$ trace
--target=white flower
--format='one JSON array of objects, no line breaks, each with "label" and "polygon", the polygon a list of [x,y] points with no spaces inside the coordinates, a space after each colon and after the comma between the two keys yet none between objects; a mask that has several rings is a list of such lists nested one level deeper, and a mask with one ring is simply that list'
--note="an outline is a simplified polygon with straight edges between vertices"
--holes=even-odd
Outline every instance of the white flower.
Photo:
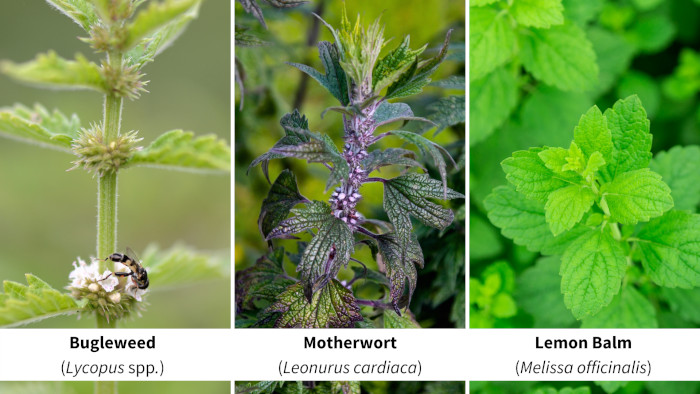
[{"label": "white flower", "polygon": [[109,298],[111,302],[115,304],[119,304],[121,300],[121,295],[119,292],[116,292],[109,294],[108,298]]},{"label": "white flower", "polygon": [[133,280],[128,280],[125,290],[125,292],[129,294],[138,301],[142,301],[142,295],[144,295],[147,291],[147,289],[139,289],[137,285],[135,284]]},{"label": "white flower", "polygon": [[99,260],[93,260],[89,265],[78,256],[77,263],[73,262],[74,269],[69,275],[69,279],[72,279],[71,287],[76,288],[89,288],[89,290],[95,292],[100,290],[94,286],[91,287],[91,284],[99,284],[105,291],[110,292],[119,284],[119,280],[114,275],[110,275],[112,271],[106,270],[100,275],[99,270]]}]

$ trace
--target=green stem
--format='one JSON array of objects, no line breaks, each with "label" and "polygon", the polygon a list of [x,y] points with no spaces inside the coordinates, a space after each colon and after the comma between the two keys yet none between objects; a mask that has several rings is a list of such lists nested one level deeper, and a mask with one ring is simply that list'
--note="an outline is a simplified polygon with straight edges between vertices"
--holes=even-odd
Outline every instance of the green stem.
[{"label": "green stem", "polygon": [[117,382],[107,381],[96,381],[94,384],[94,394],[117,394]]}]

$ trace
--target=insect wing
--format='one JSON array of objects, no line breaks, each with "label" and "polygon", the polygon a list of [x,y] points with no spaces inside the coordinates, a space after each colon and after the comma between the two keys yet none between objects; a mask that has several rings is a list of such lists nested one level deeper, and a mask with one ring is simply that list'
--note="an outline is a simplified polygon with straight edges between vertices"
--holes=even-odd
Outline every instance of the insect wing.
[{"label": "insect wing", "polygon": [[133,264],[137,267],[141,265],[140,262],[140,260],[136,254],[131,248],[127,246],[126,249],[126,253],[128,257],[132,260]]}]

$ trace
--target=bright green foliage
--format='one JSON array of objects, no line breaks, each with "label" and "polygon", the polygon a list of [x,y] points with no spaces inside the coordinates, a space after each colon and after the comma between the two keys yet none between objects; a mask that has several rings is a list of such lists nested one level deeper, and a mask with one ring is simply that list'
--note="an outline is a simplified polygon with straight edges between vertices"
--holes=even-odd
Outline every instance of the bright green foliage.
[{"label": "bright green foliage", "polygon": [[670,305],[672,311],[688,321],[692,322],[696,324],[700,324],[700,309],[696,307],[700,302],[700,288],[689,289],[691,290],[676,288],[666,288],[668,287],[662,289],[662,293]]},{"label": "bright green foliage", "polygon": [[612,159],[608,164],[604,176],[606,181],[613,180],[619,173],[648,167],[652,155],[650,151],[651,147],[652,137],[649,131],[649,121],[641,102],[637,96],[632,96],[622,100],[618,100],[612,108],[605,111],[608,126],[611,132],[613,144]]},{"label": "bright green foliage", "polygon": [[645,269],[655,283],[667,287],[678,287],[686,289],[700,286],[700,215],[681,211],[670,211],[663,216],[650,221],[638,234],[638,245],[642,253],[642,259]]},{"label": "bright green foliage", "polygon": [[105,92],[107,88],[105,80],[98,65],[88,60],[83,56],[78,54],[74,60],[67,60],[60,57],[52,50],[44,54],[40,54],[33,60],[19,64],[7,61],[0,62],[0,71],[20,81],[44,87],[63,89],[87,89]]},{"label": "bright green foliage", "polygon": [[698,182],[697,175],[700,174],[700,147],[696,146],[685,146],[687,147],[676,146],[667,151],[660,152],[650,161],[650,169],[655,172],[661,175],[663,181],[670,187],[675,209],[682,210],[694,210],[700,201],[700,182]]},{"label": "bright green foliage", "polygon": [[515,283],[515,274],[505,261],[499,261],[488,266],[481,275],[481,280],[471,278],[469,287],[470,295],[470,310],[471,312],[470,327],[477,328],[493,327],[496,321],[500,319],[507,319],[516,315],[517,311],[517,307],[513,298],[512,294]]},{"label": "bright green foliage", "polygon": [[623,287],[610,304],[593,317],[586,318],[582,322],[582,328],[657,328],[657,323],[655,311],[653,305],[632,286],[627,285]]},{"label": "bright green foliage", "polygon": [[489,135],[506,120],[517,103],[518,95],[518,84],[512,72],[505,68],[501,67],[470,84],[470,145],[476,144],[484,139]]},{"label": "bright green foliage", "polygon": [[515,0],[510,11],[515,19],[520,25],[541,28],[547,28],[553,25],[558,25],[564,23],[563,8],[560,0]]},{"label": "bright green foliage", "polygon": [[207,135],[195,137],[193,133],[180,130],[173,130],[163,134],[142,150],[136,152],[129,161],[127,165],[143,165],[169,169],[189,171],[229,171],[230,161],[230,150],[226,143],[214,135]]},{"label": "bright green foliage", "polygon": [[545,202],[551,192],[566,186],[568,182],[560,177],[556,176],[554,172],[546,166],[539,154],[544,151],[539,148],[533,148],[527,151],[522,151],[514,152],[512,157],[507,159],[502,162],[503,169],[506,174],[506,179],[515,186],[517,191],[529,198],[535,200]]},{"label": "bright green foliage", "polygon": [[356,304],[352,293],[339,282],[333,279],[319,291],[314,293],[311,300],[307,301],[302,283],[298,283],[287,288],[287,290],[278,297],[277,301],[268,308],[268,312],[280,312],[279,316],[275,322],[275,327],[318,328],[341,327],[352,327],[356,321],[362,321],[359,308]]},{"label": "bright green foliage", "polygon": [[595,61],[596,57],[591,44],[586,40],[584,32],[574,24],[565,24],[544,30],[540,29],[533,29],[532,34],[525,37],[521,54],[524,67],[537,78],[562,90],[581,91],[595,83],[598,75],[598,67]]},{"label": "bright green foliage", "polygon": [[229,277],[230,267],[230,257],[228,253],[221,253],[217,254],[201,252],[182,245],[176,245],[163,251],[155,247],[149,247],[143,253],[141,261],[148,269],[148,274],[157,279],[157,290],[183,286],[199,281],[204,281]]},{"label": "bright green foliage", "polygon": [[574,227],[582,218],[585,213],[589,211],[595,200],[595,195],[591,189],[578,185],[573,185],[561,188],[549,194],[547,202],[545,206],[545,220],[549,225],[553,235],[556,236]]},{"label": "bright green foliage", "polygon": [[75,113],[69,117],[56,110],[50,112],[40,105],[35,105],[33,109],[18,104],[12,107],[0,109],[0,135],[38,145],[66,151],[70,151],[71,143],[78,136],[77,132],[80,128],[80,121]]},{"label": "bright green foliage", "polygon": [[285,169],[277,178],[271,187],[267,197],[263,202],[258,221],[259,230],[264,237],[267,237],[271,230],[278,226],[281,221],[286,218],[290,211],[294,206],[307,200],[299,193],[295,175],[290,170]]},{"label": "bright green foliage", "polygon": [[515,296],[518,306],[534,317],[536,327],[547,328],[560,328],[573,326],[576,320],[566,306],[561,295],[561,278],[558,273],[561,262],[559,255],[538,259],[533,267],[526,269],[517,279]]},{"label": "bright green foliage", "polygon": [[509,60],[516,51],[516,35],[510,24],[506,14],[494,8],[484,7],[486,8],[470,8],[470,82],[486,75]]},{"label": "bright green foliage", "polygon": [[145,39],[152,39],[151,35],[155,32],[163,28],[184,14],[192,12],[196,13],[202,0],[166,0],[162,2],[153,2],[149,3],[148,7],[140,11],[127,26],[127,35],[123,47],[124,50],[128,50],[135,46]]},{"label": "bright green foliage", "polygon": [[663,84],[664,93],[676,100],[687,100],[700,91],[700,54],[687,48],[682,50],[680,55],[679,64],[674,71],[674,73],[665,80]]},{"label": "bright green foliage", "polygon": [[397,315],[395,311],[388,309],[384,311],[383,316],[384,328],[420,328],[420,326],[409,316],[405,314],[401,316]]},{"label": "bright green foliage", "polygon": [[612,219],[622,224],[635,224],[641,221],[645,222],[654,217],[660,216],[666,211],[673,207],[673,200],[670,195],[670,189],[661,179],[660,175],[646,168],[620,174],[610,182],[603,185],[601,189],[602,198],[601,203],[607,205]]},{"label": "bright green foliage", "polygon": [[27,285],[9,281],[3,281],[3,293],[0,293],[0,326],[15,326],[27,324],[51,317],[67,314],[75,314],[83,308],[68,294],[61,293],[34,275],[26,274]]},{"label": "bright green foliage", "polygon": [[82,27],[85,31],[89,31],[91,27],[99,20],[90,1],[86,0],[47,0],[50,4],[70,18],[77,24]]}]

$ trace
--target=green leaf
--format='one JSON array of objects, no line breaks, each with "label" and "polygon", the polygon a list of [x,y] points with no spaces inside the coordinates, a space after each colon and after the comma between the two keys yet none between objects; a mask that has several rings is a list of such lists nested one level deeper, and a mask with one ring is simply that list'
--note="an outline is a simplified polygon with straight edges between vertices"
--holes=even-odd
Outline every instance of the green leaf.
[{"label": "green leaf", "polygon": [[470,260],[479,260],[493,258],[500,254],[503,248],[500,237],[494,226],[493,226],[472,211],[469,216],[469,254]]},{"label": "green leaf", "polygon": [[673,40],[676,33],[676,29],[673,21],[670,16],[658,13],[642,16],[636,21],[629,31],[625,34],[625,38],[634,45],[642,52],[647,53],[656,53],[666,48]]},{"label": "green leaf", "polygon": [[695,95],[700,89],[700,54],[689,48],[683,48],[680,54],[678,64],[672,75],[663,81],[663,89],[664,93],[674,100],[679,101],[687,100]]},{"label": "green leaf", "polygon": [[586,37],[584,32],[576,25],[569,23],[563,25],[555,26],[548,29],[531,29],[531,34],[524,36],[521,55],[524,67],[539,80],[565,91],[584,91],[593,88],[597,81],[599,71],[596,62],[596,56],[591,43]]},{"label": "green leaf", "polygon": [[639,96],[649,117],[654,118],[659,108],[661,100],[661,92],[659,84],[654,78],[644,73],[632,70],[630,70],[621,77],[617,85],[616,92],[618,97],[627,97],[636,93]]},{"label": "green leaf", "polygon": [[564,8],[561,3],[561,0],[515,0],[510,9],[510,13],[520,25],[541,28],[547,28],[553,25],[559,25],[564,23],[564,19],[563,12]]},{"label": "green leaf", "polygon": [[450,209],[444,208],[426,199],[428,198],[447,199],[464,198],[464,195],[451,189],[443,190],[439,181],[430,178],[425,174],[408,174],[384,181],[384,208],[396,230],[399,239],[408,240],[412,227],[409,216],[414,216],[426,225],[437,228],[442,230],[452,223],[454,215]]},{"label": "green leaf", "polygon": [[214,135],[206,135],[194,138],[194,133],[180,130],[172,130],[163,134],[142,150],[136,152],[128,162],[128,165],[140,165],[177,170],[192,171],[230,171],[230,150],[225,141]]},{"label": "green leaf", "polygon": [[300,128],[295,131],[308,137],[308,141],[294,145],[280,145],[276,144],[270,151],[270,153],[284,155],[282,156],[304,159],[310,162],[317,162],[324,163],[331,162],[333,165],[329,178],[326,184],[326,190],[348,178],[349,174],[349,166],[345,158],[341,153],[328,135],[315,133]]},{"label": "green leaf", "polygon": [[638,244],[642,253],[642,261],[646,272],[657,285],[668,287],[678,287],[686,289],[700,286],[700,215],[690,213],[683,211],[672,210],[660,217],[650,221],[638,234]]},{"label": "green leaf", "polygon": [[384,328],[420,328],[420,326],[406,313],[400,316],[394,311],[389,309],[385,309],[383,315]]},{"label": "green leaf", "polygon": [[74,314],[81,310],[82,306],[78,303],[68,294],[62,293],[50,287],[46,282],[31,274],[25,274],[28,286],[15,282],[3,281],[4,294],[0,292],[0,326],[9,327],[23,325],[42,320],[51,317],[68,314]]},{"label": "green leaf", "polygon": [[432,103],[426,108],[433,112],[429,115],[430,121],[438,125],[434,135],[438,134],[448,127],[464,123],[466,118],[465,109],[465,102],[466,98],[463,94],[459,96],[451,96],[443,97]]},{"label": "green leaf", "polygon": [[154,246],[150,246],[143,252],[141,262],[147,269],[152,284],[156,285],[159,290],[187,285],[199,281],[228,278],[230,274],[230,257],[228,253],[206,253],[181,245],[175,245],[163,251]]},{"label": "green leaf", "polygon": [[587,36],[592,43],[596,56],[599,69],[599,82],[595,88],[594,95],[597,96],[607,92],[616,82],[620,76],[628,72],[635,52],[635,47],[620,34],[601,27],[593,26],[586,29]]},{"label": "green leaf", "polygon": [[424,158],[431,157],[441,176],[443,184],[444,196],[446,198],[448,188],[447,187],[447,181],[446,164],[443,157],[443,153],[448,156],[456,168],[456,164],[445,148],[439,145],[418,134],[408,131],[398,130],[394,130],[390,133],[413,144],[418,147]]},{"label": "green leaf", "polygon": [[188,2],[194,4],[186,12],[180,13],[168,22],[157,29],[149,35],[143,38],[132,47],[125,55],[126,60],[128,65],[134,65],[140,69],[146,64],[154,60],[155,57],[168,47],[176,40],[189,24],[194,19],[198,16],[198,12],[200,0],[182,0],[183,4]]},{"label": "green leaf", "polygon": [[517,280],[515,296],[518,306],[534,317],[534,328],[560,328],[572,326],[576,321],[564,303],[560,289],[561,285],[561,279],[559,271],[561,261],[559,255],[538,259],[534,266],[527,269],[520,274]]},{"label": "green leaf", "polygon": [[576,224],[580,222],[584,214],[589,211],[595,200],[596,196],[590,188],[579,185],[571,185],[557,190],[549,194],[547,202],[545,206],[545,218],[554,236],[558,235],[573,228]]},{"label": "green leaf", "polygon": [[652,137],[649,131],[649,121],[639,98],[635,95],[616,102],[613,107],[604,112],[608,127],[611,131],[613,144],[612,160],[606,166],[602,172],[606,181],[612,181],[618,174],[648,167],[652,155],[650,151],[652,142]]},{"label": "green leaf", "polygon": [[387,101],[382,101],[377,107],[372,115],[372,119],[374,123],[374,128],[393,122],[401,120],[406,121],[410,120],[427,122],[430,123],[434,123],[424,118],[414,116],[414,115],[409,105],[405,103],[390,103]]},{"label": "green leaf", "polygon": [[540,148],[532,148],[527,151],[517,151],[513,153],[512,157],[506,159],[500,164],[506,174],[506,179],[515,186],[517,191],[529,198],[537,201],[546,202],[550,193],[563,187],[570,185],[570,181],[564,179],[546,166],[539,153],[544,151]]},{"label": "green leaf", "polygon": [[470,82],[479,79],[510,60],[517,50],[517,36],[509,21],[507,13],[493,8],[486,7],[470,9],[469,15],[470,67]]},{"label": "green leaf", "polygon": [[368,156],[361,160],[362,165],[366,170],[368,174],[375,170],[385,166],[394,165],[409,167],[418,167],[427,172],[427,170],[419,163],[409,156],[415,156],[414,151],[398,148],[390,148],[383,150],[379,149],[369,152]]},{"label": "green leaf", "polygon": [[254,302],[258,300],[273,302],[279,294],[283,292],[291,285],[296,282],[288,277],[285,272],[283,267],[284,261],[284,248],[279,247],[271,251],[266,255],[257,260],[254,265],[241,271],[236,271],[236,302],[237,308],[250,309],[256,308]]},{"label": "green leaf", "polygon": [[662,181],[660,175],[647,168],[619,174],[612,182],[604,184],[600,190],[602,198],[601,204],[607,204],[612,219],[622,224],[635,224],[641,221],[645,222],[652,218],[659,216],[674,206],[670,188]]},{"label": "green leaf", "polygon": [[268,193],[267,198],[263,200],[260,214],[258,220],[258,226],[261,233],[265,238],[274,228],[276,228],[282,220],[286,218],[290,211],[295,205],[308,201],[305,197],[302,196],[299,192],[295,175],[289,169],[285,169],[280,174],[273,184]]},{"label": "green leaf", "polygon": [[600,386],[606,393],[610,394],[614,393],[619,389],[623,387],[626,387],[629,382],[625,381],[595,381],[594,383],[598,386]]},{"label": "green leaf", "polygon": [[50,112],[40,105],[36,105],[31,109],[19,104],[12,107],[0,108],[0,136],[2,136],[68,152],[70,151],[72,141],[77,138],[80,127],[80,121],[75,113],[69,118],[57,110]]},{"label": "green leaf", "polygon": [[184,14],[195,12],[195,15],[202,0],[165,0],[161,2],[150,2],[148,7],[140,11],[126,27],[127,34],[123,46],[123,50],[128,50],[135,46],[145,39],[151,39],[150,35],[175,21]]},{"label": "green leaf", "polygon": [[431,81],[430,76],[434,73],[445,58],[452,30],[448,30],[443,45],[438,54],[432,58],[419,64],[417,60],[413,62],[413,65],[406,71],[392,84],[387,89],[385,99],[392,99],[410,96],[421,92],[423,87]]},{"label": "green leaf", "polygon": [[588,112],[582,116],[578,124],[574,130],[574,141],[584,154],[586,158],[590,158],[595,152],[599,152],[607,164],[612,160],[613,141],[611,132],[607,126],[607,121],[600,110],[597,106],[593,106]]},{"label": "green leaf", "polygon": [[500,228],[503,235],[513,240],[517,245],[521,245],[533,252],[540,252],[545,255],[562,254],[571,242],[585,231],[585,227],[578,226],[570,231],[554,237],[545,219],[544,203],[528,199],[509,186],[499,186],[483,201],[488,213],[488,217],[494,225]]},{"label": "green leaf", "polygon": [[0,71],[17,80],[41,87],[45,87],[61,89],[88,89],[103,92],[107,92],[106,82],[98,65],[87,60],[84,56],[77,54],[75,60],[67,60],[60,57],[52,50],[44,54],[40,54],[33,60],[19,64],[8,61],[0,61]]},{"label": "green leaf", "polygon": [[476,144],[489,136],[494,130],[502,125],[510,115],[518,102],[518,84],[512,72],[503,67],[495,70],[484,77],[474,81],[470,85],[470,145]]},{"label": "green leaf", "polygon": [[355,322],[362,321],[362,316],[351,291],[346,288],[337,280],[333,279],[325,287],[313,294],[311,301],[307,301],[302,283],[298,283],[288,287],[284,293],[280,294],[275,303],[268,308],[268,312],[277,312],[282,313],[275,322],[275,327],[298,328],[346,328],[353,327]]},{"label": "green leaf", "polygon": [[375,237],[385,269],[386,275],[390,282],[390,293],[394,310],[399,311],[399,304],[404,293],[406,283],[408,283],[409,288],[408,305],[416,288],[417,280],[417,274],[416,265],[423,269],[424,264],[422,251],[415,234],[409,234],[409,238],[400,238],[394,233],[387,233]]},{"label": "green leaf", "polygon": [[700,324],[700,308],[696,307],[700,304],[700,288],[685,289],[662,287],[661,291],[665,299],[669,304],[672,312],[678,315],[684,319],[695,324]]},{"label": "green leaf", "polygon": [[339,63],[340,57],[336,44],[324,41],[318,43],[319,55],[325,70],[325,76],[315,69],[304,64],[292,63],[286,63],[307,74],[318,82],[324,87],[344,106],[349,104],[349,98],[347,84],[347,78],[345,73]]},{"label": "green leaf", "polygon": [[282,387],[286,382],[268,381],[261,381],[259,382],[250,382],[242,384],[236,383],[235,390],[236,393],[247,394],[273,394],[278,386]]},{"label": "green leaf", "polygon": [[453,75],[444,79],[431,82],[429,85],[445,89],[464,90],[466,85],[465,78],[464,76],[457,75]]},{"label": "green leaf", "polygon": [[609,305],[593,316],[583,319],[581,328],[658,328],[655,309],[653,305],[641,294],[632,286],[628,284],[622,288],[620,292]]},{"label": "green leaf", "polygon": [[256,47],[270,45],[270,43],[262,40],[256,36],[248,33],[247,34],[248,28],[244,28],[235,26],[235,45],[245,47]]},{"label": "green leaf", "polygon": [[311,228],[321,228],[323,223],[333,218],[331,207],[327,203],[319,201],[312,201],[305,204],[305,207],[301,208],[291,209],[291,213],[295,215],[282,221],[266,235],[266,239],[269,240],[275,238],[289,238],[291,234],[295,234]]},{"label": "green leaf", "polygon": [[[286,114],[281,118],[280,123],[285,132],[285,136],[276,143],[272,148],[282,148],[290,146],[296,146],[308,142],[311,138],[302,130],[308,130],[308,122],[305,116],[301,115],[298,110],[294,110],[294,112]],[[264,174],[269,183],[269,177],[268,168],[269,160],[286,157],[285,155],[270,151],[256,158],[248,167],[247,172],[260,163]]]},{"label": "green leaf", "polygon": [[663,181],[670,187],[675,210],[690,210],[694,211],[700,201],[700,182],[698,182],[697,175],[700,174],[700,146],[676,146],[665,152],[660,152],[650,161],[650,169],[655,172],[661,175]]},{"label": "green leaf", "polygon": [[98,22],[98,17],[92,4],[86,0],[47,0],[47,2],[70,18],[87,32],[89,32],[92,26]]},{"label": "green leaf", "polygon": [[560,272],[562,279],[561,289],[564,296],[564,302],[578,320],[596,314],[611,302],[614,296],[619,292],[623,275],[627,264],[624,250],[619,242],[613,239],[611,235],[605,231],[590,229],[574,241],[566,250],[562,257]]},{"label": "green leaf", "polygon": [[410,36],[406,36],[400,45],[394,50],[381,59],[377,61],[373,71],[372,82],[372,90],[376,93],[393,83],[415,62],[417,58],[426,48],[427,44],[422,47],[415,50],[410,50]]}]

